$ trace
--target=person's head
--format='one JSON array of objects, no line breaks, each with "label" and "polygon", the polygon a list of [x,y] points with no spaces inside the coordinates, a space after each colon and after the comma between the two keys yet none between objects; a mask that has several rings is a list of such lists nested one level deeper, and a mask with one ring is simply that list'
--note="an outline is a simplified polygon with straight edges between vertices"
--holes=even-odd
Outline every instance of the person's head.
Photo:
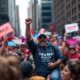
[{"label": "person's head", "polygon": [[62,45],[63,41],[64,40],[60,39],[58,41],[58,45]]},{"label": "person's head", "polygon": [[57,41],[57,37],[53,35],[50,36],[50,41],[53,42]]},{"label": "person's head", "polygon": [[27,48],[25,51],[24,49],[24,55],[23,53],[24,57],[24,58],[28,58],[30,56],[30,52]]},{"label": "person's head", "polygon": [[76,60],[69,60],[67,63],[67,64],[64,68],[61,74],[62,80],[72,80],[70,79],[75,80],[80,80],[80,61]]},{"label": "person's head", "polygon": [[17,80],[20,78],[20,73],[21,75],[20,68],[20,61],[19,61],[17,56],[8,56],[6,57],[8,61],[7,62],[8,64],[11,68],[12,69]]},{"label": "person's head", "polygon": [[40,46],[44,47],[47,46],[47,36],[44,34],[40,34],[38,37],[38,41],[40,45]]},{"label": "person's head", "polygon": [[68,67],[68,65],[66,65],[61,72],[61,76],[62,80],[71,80],[71,74],[70,76],[71,73]]},{"label": "person's head", "polygon": [[71,45],[68,47],[70,54],[74,54],[77,53],[76,50],[76,46],[75,45]]},{"label": "person's head", "polygon": [[28,78],[29,78],[34,74],[34,70],[32,64],[31,63],[27,61],[23,61],[23,63],[22,61],[20,66],[22,77],[23,79]]},{"label": "person's head", "polygon": [[17,56],[10,56],[12,55],[6,57],[8,61],[8,63],[9,65],[18,69],[19,69],[19,66],[20,62]]},{"label": "person's head", "polygon": [[0,60],[0,80],[19,80],[16,76],[14,72],[10,66],[9,67],[8,63],[5,62]]},{"label": "person's head", "polygon": [[78,60],[71,60],[67,63],[68,65],[68,67],[71,73],[72,80],[80,80],[80,61]]},{"label": "person's head", "polygon": [[20,51],[24,51],[27,47],[26,44],[22,44],[20,49],[22,50]]},{"label": "person's head", "polygon": [[11,51],[15,50],[15,48],[16,44],[12,41],[8,41],[7,44],[7,46],[8,50],[12,50]]},{"label": "person's head", "polygon": [[42,76],[33,76],[29,79],[32,80],[47,80]]}]

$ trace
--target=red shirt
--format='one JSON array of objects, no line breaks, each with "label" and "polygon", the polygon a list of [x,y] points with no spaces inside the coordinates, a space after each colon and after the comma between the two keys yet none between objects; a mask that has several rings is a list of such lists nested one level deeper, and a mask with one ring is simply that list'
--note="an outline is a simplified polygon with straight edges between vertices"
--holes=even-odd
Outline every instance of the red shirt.
[{"label": "red shirt", "polygon": [[80,54],[76,54],[78,53],[74,54],[69,54],[69,59],[76,59],[80,60]]}]

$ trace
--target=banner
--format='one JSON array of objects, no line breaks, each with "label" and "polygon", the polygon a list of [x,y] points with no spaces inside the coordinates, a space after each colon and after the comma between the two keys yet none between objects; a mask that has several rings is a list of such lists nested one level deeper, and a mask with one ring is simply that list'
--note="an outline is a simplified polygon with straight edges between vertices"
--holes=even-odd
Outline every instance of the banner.
[{"label": "banner", "polygon": [[73,23],[71,24],[67,24],[65,25],[65,29],[66,33],[69,33],[74,32],[79,30],[78,24],[77,23]]},{"label": "banner", "polygon": [[2,24],[4,25],[0,26],[0,37],[3,37],[12,32],[13,32],[13,30],[10,24],[9,23],[5,23],[7,24]]},{"label": "banner", "polygon": [[22,44],[22,40],[20,39],[13,39],[12,41],[16,44]]}]

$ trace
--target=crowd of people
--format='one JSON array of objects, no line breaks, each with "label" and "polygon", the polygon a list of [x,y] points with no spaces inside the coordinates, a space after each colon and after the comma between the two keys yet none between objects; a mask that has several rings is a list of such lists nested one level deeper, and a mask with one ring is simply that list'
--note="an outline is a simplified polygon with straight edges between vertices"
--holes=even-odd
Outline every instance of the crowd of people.
[{"label": "crowd of people", "polygon": [[52,34],[49,36],[48,37],[45,33],[39,34],[36,40],[33,39],[31,32],[30,24],[32,23],[32,19],[28,18],[27,20],[26,18],[26,43],[24,44],[18,45],[11,41],[8,41],[6,37],[0,40],[0,80],[80,80],[80,41],[78,41],[75,43],[70,44],[68,41],[68,39],[75,40],[74,38],[70,36],[66,33],[65,33],[63,37],[59,37]]}]

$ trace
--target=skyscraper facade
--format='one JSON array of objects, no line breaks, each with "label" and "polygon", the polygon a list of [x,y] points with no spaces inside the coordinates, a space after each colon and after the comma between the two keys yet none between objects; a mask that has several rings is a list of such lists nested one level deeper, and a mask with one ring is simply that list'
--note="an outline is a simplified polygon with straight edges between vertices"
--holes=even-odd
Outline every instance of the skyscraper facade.
[{"label": "skyscraper facade", "polygon": [[40,0],[39,3],[40,9],[39,7],[40,14],[39,12],[40,17],[39,18],[40,22],[39,20],[40,27],[42,27],[46,29],[46,30],[50,30],[48,28],[50,23],[52,22],[52,17],[51,6],[52,0]]},{"label": "skyscraper facade", "polygon": [[8,0],[0,0],[0,25],[4,24],[4,23],[9,21],[8,10]]},{"label": "skyscraper facade", "polygon": [[38,0],[32,0],[34,1],[30,0],[28,8],[28,17],[32,18],[32,23],[31,27],[34,32],[36,32],[38,30],[39,24],[38,26],[39,21],[38,23],[39,17],[39,13],[38,9],[39,11],[38,7],[39,8],[38,4]]},{"label": "skyscraper facade", "polygon": [[64,29],[64,25],[67,24],[76,22],[77,23],[80,25],[80,0],[54,0],[53,6],[54,4],[53,9],[54,7],[54,20],[57,32],[58,31],[62,31]]},{"label": "skyscraper facade", "polygon": [[8,14],[10,21],[11,26],[14,28],[15,28],[15,10],[16,12],[15,6],[16,8],[15,0],[8,0]]},{"label": "skyscraper facade", "polygon": [[20,24],[19,11],[19,7],[20,6],[16,5],[16,9],[15,16],[15,25],[16,23],[15,28],[15,34],[18,36],[22,35],[19,33],[21,33],[20,30]]},{"label": "skyscraper facade", "polygon": [[14,27],[15,27],[15,0],[0,0],[0,24],[3,24],[7,22],[10,22],[11,26]]}]

